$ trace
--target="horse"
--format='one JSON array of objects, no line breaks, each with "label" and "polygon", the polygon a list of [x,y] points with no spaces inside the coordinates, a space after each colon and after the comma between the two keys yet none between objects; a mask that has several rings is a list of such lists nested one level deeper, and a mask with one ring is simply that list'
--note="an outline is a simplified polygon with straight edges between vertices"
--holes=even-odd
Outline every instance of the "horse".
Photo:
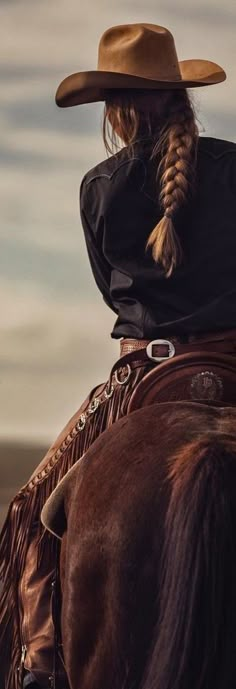
[{"label": "horse", "polygon": [[65,665],[71,689],[201,689],[235,689],[236,683],[236,406],[180,400],[153,404],[136,409],[103,432],[71,469],[52,494],[42,514],[43,523],[61,539],[60,574],[62,594],[61,627]]}]

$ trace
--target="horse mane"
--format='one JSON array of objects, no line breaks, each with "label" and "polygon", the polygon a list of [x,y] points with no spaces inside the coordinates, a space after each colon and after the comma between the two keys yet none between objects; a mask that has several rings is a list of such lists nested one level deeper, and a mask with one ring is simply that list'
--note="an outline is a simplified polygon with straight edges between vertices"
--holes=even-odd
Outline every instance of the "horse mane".
[{"label": "horse mane", "polygon": [[190,442],[168,460],[169,468],[168,477],[171,487],[171,496],[166,515],[164,545],[162,554],[160,590],[160,610],[155,632],[152,653],[147,669],[143,689],[212,689],[235,686],[236,677],[236,656],[235,652],[236,624],[236,597],[235,593],[236,561],[235,537],[236,533],[236,439],[220,431],[214,433],[208,431],[204,436]]}]

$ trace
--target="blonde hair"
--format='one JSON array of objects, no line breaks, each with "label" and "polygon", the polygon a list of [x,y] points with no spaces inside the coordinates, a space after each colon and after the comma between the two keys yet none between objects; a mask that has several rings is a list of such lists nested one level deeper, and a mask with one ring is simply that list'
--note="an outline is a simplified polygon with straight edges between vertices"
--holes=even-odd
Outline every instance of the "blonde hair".
[{"label": "blonde hair", "polygon": [[188,94],[184,88],[179,90],[147,91],[111,91],[106,94],[103,123],[103,138],[107,152],[112,153],[119,148],[120,139],[132,149],[132,145],[137,137],[152,137],[153,143],[150,158],[158,160],[156,178],[160,190],[159,197],[159,203],[164,212],[162,218],[154,228],[147,240],[146,249],[151,248],[154,261],[159,263],[163,266],[166,277],[170,277],[175,267],[181,263],[183,257],[182,250],[178,236],[175,230],[174,220],[179,208],[186,203],[193,191],[195,178],[198,131],[194,110]]}]

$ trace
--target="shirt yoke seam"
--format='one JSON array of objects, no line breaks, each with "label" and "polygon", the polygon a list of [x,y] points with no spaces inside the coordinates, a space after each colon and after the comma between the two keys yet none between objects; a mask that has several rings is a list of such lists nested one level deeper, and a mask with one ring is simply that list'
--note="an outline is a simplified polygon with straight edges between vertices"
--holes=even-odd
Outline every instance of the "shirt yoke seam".
[{"label": "shirt yoke seam", "polygon": [[206,149],[204,150],[199,149],[198,153],[201,154],[205,154],[216,160],[228,155],[230,153],[236,154],[236,150],[234,149],[229,149],[226,151],[221,152],[217,154],[214,153]]},{"label": "shirt yoke seam", "polygon": [[130,162],[137,161],[141,162],[145,172],[144,181],[140,190],[141,191],[142,191],[145,184],[147,172],[146,167],[143,160],[140,158],[136,156],[137,157],[130,158],[129,160],[123,161],[110,173],[112,174],[102,173],[97,173],[87,180],[85,179],[86,186],[87,186],[93,181],[100,178],[106,178],[110,180],[112,179],[115,174],[119,171],[121,167],[126,165],[130,163]]}]

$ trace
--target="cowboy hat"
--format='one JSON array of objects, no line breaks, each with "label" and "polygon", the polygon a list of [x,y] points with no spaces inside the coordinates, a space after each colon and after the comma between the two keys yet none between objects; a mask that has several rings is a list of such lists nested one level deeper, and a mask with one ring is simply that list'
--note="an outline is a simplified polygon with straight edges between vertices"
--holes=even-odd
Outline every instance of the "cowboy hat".
[{"label": "cowboy hat", "polygon": [[224,81],[226,77],[225,71],[217,64],[208,60],[194,59],[179,62],[177,55],[173,36],[168,29],[154,24],[138,23],[111,27],[104,32],[100,40],[98,54],[98,66],[96,71],[88,71],[75,73],[65,78],[60,84],[56,93],[56,102],[58,106],[64,107],[105,100],[107,89],[159,89],[190,88],[211,85]]}]

